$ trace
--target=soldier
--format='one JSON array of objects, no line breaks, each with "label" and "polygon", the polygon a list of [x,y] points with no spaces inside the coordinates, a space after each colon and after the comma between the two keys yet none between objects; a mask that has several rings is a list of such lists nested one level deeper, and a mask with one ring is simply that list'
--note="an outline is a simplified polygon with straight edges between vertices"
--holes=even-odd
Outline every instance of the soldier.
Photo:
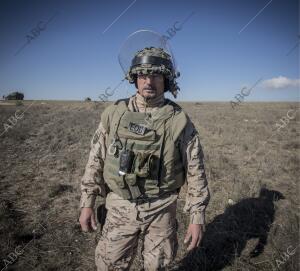
[{"label": "soldier", "polygon": [[199,139],[199,135],[190,119],[180,106],[164,97],[164,92],[169,91],[176,97],[178,88],[175,78],[179,76],[175,71],[171,56],[163,48],[153,47],[147,47],[138,51],[133,59],[126,77],[130,83],[134,83],[137,89],[137,93],[128,99],[120,100],[106,108],[102,114],[99,126],[91,142],[91,149],[81,186],[81,214],[79,220],[83,231],[88,231],[96,228],[96,222],[94,210],[96,196],[106,199],[107,216],[95,254],[95,259],[98,271],[113,270],[128,270],[136,253],[137,245],[140,233],[144,237],[142,251],[144,270],[162,270],[169,265],[176,255],[178,245],[177,236],[176,204],[180,188],[187,181],[186,203],[183,211],[190,213],[190,221],[184,242],[188,244],[187,250],[191,250],[198,246],[203,234],[205,222],[205,209],[209,200],[209,194],[203,161],[203,154]]}]

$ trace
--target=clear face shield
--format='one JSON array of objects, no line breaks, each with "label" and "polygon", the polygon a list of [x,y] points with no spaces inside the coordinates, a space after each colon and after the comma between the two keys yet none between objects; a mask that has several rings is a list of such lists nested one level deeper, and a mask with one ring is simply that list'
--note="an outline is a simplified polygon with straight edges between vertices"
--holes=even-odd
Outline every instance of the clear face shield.
[{"label": "clear face shield", "polygon": [[131,67],[132,62],[137,52],[142,50],[147,47],[151,47],[160,48],[170,55],[172,64],[173,64],[174,74],[177,74],[177,67],[175,59],[172,51],[170,46],[164,37],[158,33],[148,30],[140,30],[130,34],[121,47],[119,52],[118,59],[121,67],[125,75],[126,76],[129,71]]}]

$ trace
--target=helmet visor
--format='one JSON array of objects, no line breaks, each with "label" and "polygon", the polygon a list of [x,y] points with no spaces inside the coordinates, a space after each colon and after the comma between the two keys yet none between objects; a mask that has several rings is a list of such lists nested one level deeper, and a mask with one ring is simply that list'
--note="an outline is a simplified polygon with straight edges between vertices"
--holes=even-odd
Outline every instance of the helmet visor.
[{"label": "helmet visor", "polygon": [[118,57],[119,62],[122,69],[125,75],[129,72],[132,64],[138,65],[142,63],[157,64],[164,60],[160,59],[156,57],[147,56],[135,58],[137,52],[142,50],[147,47],[151,47],[160,48],[170,55],[172,64],[171,62],[166,60],[166,64],[170,66],[171,65],[175,73],[177,70],[176,63],[170,46],[165,37],[155,32],[148,30],[140,30],[133,33],[126,39],[121,48]]}]

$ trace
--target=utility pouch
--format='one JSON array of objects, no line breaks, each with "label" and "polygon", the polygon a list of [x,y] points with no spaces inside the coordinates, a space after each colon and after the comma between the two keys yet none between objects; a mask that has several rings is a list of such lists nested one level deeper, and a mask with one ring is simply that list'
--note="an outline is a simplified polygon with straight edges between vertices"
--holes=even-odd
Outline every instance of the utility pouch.
[{"label": "utility pouch", "polygon": [[135,199],[142,195],[142,194],[136,182],[137,182],[137,175],[135,174],[126,174],[124,177],[125,181],[127,184],[131,194],[133,200],[134,199]]},{"label": "utility pouch", "polygon": [[146,178],[147,177],[150,175],[152,158],[152,154],[137,153],[135,158],[134,165],[134,174],[135,172],[137,176]]}]

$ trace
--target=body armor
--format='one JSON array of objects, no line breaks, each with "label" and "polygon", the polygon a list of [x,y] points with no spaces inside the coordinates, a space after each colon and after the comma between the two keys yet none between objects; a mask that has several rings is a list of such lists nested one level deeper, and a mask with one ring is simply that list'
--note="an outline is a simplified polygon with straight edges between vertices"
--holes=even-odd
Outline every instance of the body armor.
[{"label": "body armor", "polygon": [[169,192],[175,192],[185,183],[185,172],[183,164],[181,160],[179,136],[186,126],[187,118],[185,114],[177,104],[167,99],[164,105],[151,113],[142,113],[129,111],[125,100],[118,101],[103,112],[101,118],[104,127],[108,132],[108,137],[106,143],[107,152],[104,165],[103,174],[104,179],[110,189],[124,199],[151,198],[158,197]]}]

